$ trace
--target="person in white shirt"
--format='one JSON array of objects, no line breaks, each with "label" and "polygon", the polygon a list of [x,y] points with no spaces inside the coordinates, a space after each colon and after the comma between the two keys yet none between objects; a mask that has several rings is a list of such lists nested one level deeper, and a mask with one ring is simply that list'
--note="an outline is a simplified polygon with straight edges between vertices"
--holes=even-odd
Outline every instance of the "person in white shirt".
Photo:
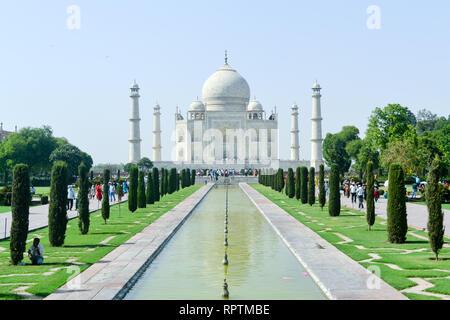
[{"label": "person in white shirt", "polygon": [[30,247],[28,251],[28,255],[32,263],[32,265],[40,265],[43,263],[44,257],[44,251],[43,247],[40,243],[40,239],[39,238],[35,238],[32,245]]},{"label": "person in white shirt", "polygon": [[357,187],[355,183],[353,182],[351,186],[350,187],[351,198],[352,204],[357,202],[356,201],[357,195],[356,196],[357,191]]},{"label": "person in white shirt", "polygon": [[75,196],[75,193],[71,184],[68,188],[68,198],[67,209],[71,211],[72,210]]},{"label": "person in white shirt", "polygon": [[115,192],[115,186],[114,184],[110,182],[109,185],[110,201],[111,202],[116,201]]},{"label": "person in white shirt", "polygon": [[358,208],[364,208],[363,204],[364,198],[364,189],[362,185],[359,185],[356,192],[359,201],[359,205]]}]

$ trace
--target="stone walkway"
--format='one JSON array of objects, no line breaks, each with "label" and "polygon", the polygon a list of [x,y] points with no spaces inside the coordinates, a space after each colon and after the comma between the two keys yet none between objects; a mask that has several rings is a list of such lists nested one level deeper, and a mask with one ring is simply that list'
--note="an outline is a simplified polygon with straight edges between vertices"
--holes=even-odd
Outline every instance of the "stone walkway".
[{"label": "stone walkway", "polygon": [[[29,231],[32,231],[48,226],[48,213],[49,205],[42,205],[40,206],[30,207],[29,224]],[[10,231],[12,219],[12,213],[10,212],[0,214],[0,240],[10,237]],[[91,213],[101,208],[101,202],[95,199],[90,200],[89,208]],[[74,209],[74,210],[66,212],[69,220],[78,217],[78,211]],[[122,198],[122,202],[127,201],[127,196]],[[119,202],[117,201],[109,203],[112,205],[116,204]],[[74,206],[75,209],[75,203]]]},{"label": "stone walkway", "polygon": [[47,297],[46,300],[103,300],[122,299],[131,287],[145,270],[191,213],[208,192],[212,188],[213,184],[207,184],[147,227],[141,232],[137,234],[66,284]]},{"label": "stone walkway", "polygon": [[[423,205],[416,204],[407,202],[407,217],[408,225],[414,228],[422,230],[427,230],[428,214],[427,207]],[[387,205],[388,199],[380,198],[375,206],[375,212],[377,216],[387,219]],[[351,202],[351,196],[349,199],[341,194],[341,205],[361,211],[366,213],[366,202],[364,202],[364,209],[358,209],[358,202],[353,204]],[[450,210],[443,210],[444,216],[445,235],[450,236]]]},{"label": "stone walkway", "polygon": [[[310,229],[301,223],[267,198],[245,183],[241,183],[240,186],[250,199],[273,227],[296,257],[318,285],[330,299],[349,300],[408,300],[405,296],[355,261],[350,258]],[[343,238],[343,242],[352,240]]]}]

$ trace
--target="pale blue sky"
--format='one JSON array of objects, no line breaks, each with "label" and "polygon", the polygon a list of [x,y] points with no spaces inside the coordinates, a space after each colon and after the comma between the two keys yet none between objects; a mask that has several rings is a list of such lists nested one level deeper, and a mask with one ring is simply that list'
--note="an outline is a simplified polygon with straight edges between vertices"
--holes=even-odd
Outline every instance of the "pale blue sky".
[{"label": "pale blue sky", "polygon": [[[450,2],[446,0],[436,1],[377,0],[313,1],[138,1],[74,0],[18,1],[0,2],[0,120],[8,131],[17,127],[51,125],[56,136],[62,136],[92,155],[95,162],[128,162],[129,110],[129,87],[135,77],[141,88],[141,130],[143,156],[152,157],[152,109],[156,99],[162,107],[163,159],[169,159],[172,146],[171,135],[174,125],[174,113],[177,103],[185,113],[189,105],[200,94],[204,81],[223,64],[224,49],[229,51],[229,63],[249,82],[252,97],[256,96],[268,112],[276,104],[280,115],[280,158],[289,158],[290,105],[295,102],[300,106],[301,158],[310,159],[311,86],[316,78],[323,87],[323,134],[339,131],[342,125],[354,124],[364,133],[370,112],[376,107],[398,102],[414,111],[425,108],[440,115],[448,115],[450,108]],[[381,30],[369,30],[366,25],[368,16],[366,10],[369,5],[378,5],[381,10]],[[69,5],[78,5],[81,10],[81,30],[69,30],[66,25]]]}]

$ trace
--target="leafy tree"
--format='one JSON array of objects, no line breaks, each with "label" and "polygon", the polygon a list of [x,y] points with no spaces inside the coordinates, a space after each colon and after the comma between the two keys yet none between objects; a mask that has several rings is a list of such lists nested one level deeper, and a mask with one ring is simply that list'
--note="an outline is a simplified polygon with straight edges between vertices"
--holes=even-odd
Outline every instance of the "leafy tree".
[{"label": "leafy tree", "polygon": [[82,151],[77,147],[68,143],[66,143],[61,145],[53,151],[50,155],[49,159],[50,163],[54,163],[57,161],[63,161],[67,163],[68,169],[68,173],[69,177],[76,176],[78,172],[78,168],[82,162],[83,162],[89,171],[92,167],[93,161],[91,156],[86,153]]},{"label": "leafy tree", "polygon": [[319,168],[319,203],[322,210],[326,203],[326,194],[324,176],[325,176],[324,171],[324,166],[322,163]]},{"label": "leafy tree", "polygon": [[145,157],[143,157],[137,164],[139,170],[142,171],[146,172],[150,172],[150,171],[153,167],[153,163],[149,158]]},{"label": "leafy tree", "polygon": [[30,183],[28,166],[23,164],[17,164],[14,168],[13,173],[12,196],[12,220],[10,236],[10,253],[12,264],[15,265],[19,264],[23,258],[23,254],[26,248],[26,241],[28,233],[29,221],[29,204],[30,192],[29,187]]},{"label": "leafy tree", "polygon": [[90,221],[89,204],[89,200],[88,196],[89,192],[88,167],[82,162],[78,168],[79,176],[79,204],[78,208],[79,218],[78,224],[81,234],[87,234],[89,230]]},{"label": "leafy tree", "polygon": [[331,167],[329,178],[329,215],[332,216],[339,216],[340,214],[340,191],[339,186],[340,182],[339,177],[339,169],[337,165],[333,164]]},{"label": "leafy tree", "polygon": [[418,145],[416,139],[405,139],[399,140],[394,140],[388,144],[386,149],[382,152],[381,158],[382,164],[386,167],[390,167],[391,164],[396,163],[400,164],[406,173],[410,174],[414,172],[422,172],[425,164],[422,162],[421,155],[417,151]]},{"label": "leafy tree", "polygon": [[422,110],[419,110],[416,117],[417,121],[416,128],[418,134],[423,134],[421,133],[426,132],[433,131],[436,123],[439,119],[437,115],[425,109],[420,109]]},{"label": "leafy tree", "polygon": [[307,167],[301,167],[301,176],[300,174],[301,182],[301,200],[302,204],[304,204],[308,203],[308,171]]},{"label": "leafy tree", "polygon": [[438,259],[439,252],[442,248],[444,243],[444,235],[445,229],[443,225],[444,215],[442,209],[442,199],[440,189],[440,170],[441,162],[439,157],[437,154],[433,163],[428,178],[426,190],[426,200],[428,211],[428,222],[427,226],[430,244],[432,250],[435,254],[437,261]]},{"label": "leafy tree", "polygon": [[406,195],[404,173],[401,165],[397,163],[393,163],[390,167],[389,172],[388,198],[387,215],[388,241],[392,243],[404,243],[406,239],[406,235],[408,227],[407,225],[406,202]]},{"label": "leafy tree", "polygon": [[144,171],[140,171],[139,173],[138,180],[138,195],[137,193],[138,201],[138,208],[146,208],[146,204],[147,200],[146,201],[145,184],[145,178],[144,180],[145,175]]},{"label": "leafy tree", "polygon": [[359,135],[359,130],[353,126],[344,126],[340,132],[336,134],[328,133],[325,138],[323,144],[323,151],[324,157],[328,165],[337,164],[339,168],[341,174],[343,174],[349,170],[351,163],[351,158],[346,150],[347,145],[351,142],[355,140],[359,140],[358,133]]},{"label": "leafy tree", "polygon": [[373,164],[373,169],[376,170],[379,168],[379,152],[371,146],[370,142],[366,139],[362,140],[362,142],[363,142],[356,159],[356,166],[357,170],[361,172],[366,168],[367,168],[367,164],[370,160]]},{"label": "leafy tree", "polygon": [[107,220],[110,216],[110,212],[109,193],[109,183],[111,175],[110,173],[110,169],[104,169],[103,176],[103,186],[102,191],[103,195],[102,200],[102,206],[101,210],[102,214],[102,218],[104,219],[106,225]]},{"label": "leafy tree", "polygon": [[367,199],[366,197],[367,205],[367,212],[366,217],[368,225],[368,230],[370,231],[375,222],[375,211],[374,190],[374,173],[373,162],[369,161],[367,165],[366,180],[367,178]]},{"label": "leafy tree", "polygon": [[60,161],[54,163],[51,174],[51,189],[50,194],[49,217],[49,239],[51,246],[60,247],[64,244],[66,228],[67,228],[67,202],[68,196],[67,192],[68,180],[67,163]]},{"label": "leafy tree", "polygon": [[147,187],[146,194],[147,204],[154,204],[154,198],[153,183],[152,174],[150,171],[147,175]]},{"label": "leafy tree", "polygon": [[300,200],[301,196],[301,167],[297,167],[296,169],[295,184],[295,196],[297,200]]},{"label": "leafy tree", "polygon": [[405,133],[410,132],[416,125],[416,119],[414,114],[409,109],[398,104],[390,104],[384,108],[376,108],[373,112],[369,120],[368,128],[366,134],[366,136],[371,143],[373,147],[383,150],[386,148],[388,143],[392,141],[392,139],[401,139]]},{"label": "leafy tree", "polygon": [[294,173],[292,168],[289,168],[288,171],[287,186],[288,194],[289,198],[294,198],[295,194],[295,186],[294,177]]},{"label": "leafy tree", "polygon": [[152,174],[153,188],[154,191],[153,196],[153,200],[156,202],[160,201],[159,182],[159,172],[158,168],[153,168]]},{"label": "leafy tree", "polygon": [[308,193],[308,202],[310,205],[311,207],[315,202],[315,168],[313,167],[311,167],[309,173]]},{"label": "leafy tree", "polygon": [[133,213],[134,212],[136,211],[138,203],[137,197],[138,189],[138,168],[136,165],[132,165],[130,169],[129,182],[129,186],[128,205],[129,211]]},{"label": "leafy tree", "polygon": [[130,173],[131,171],[131,169],[134,164],[132,163],[128,163],[124,165],[123,168],[124,172]]}]

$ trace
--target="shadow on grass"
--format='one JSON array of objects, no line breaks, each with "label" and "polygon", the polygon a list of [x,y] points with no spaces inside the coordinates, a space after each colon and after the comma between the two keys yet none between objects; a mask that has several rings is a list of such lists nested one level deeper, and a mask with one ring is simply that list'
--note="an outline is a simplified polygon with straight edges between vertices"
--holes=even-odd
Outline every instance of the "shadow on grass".
[{"label": "shadow on grass", "polygon": [[19,296],[21,295],[11,294],[0,294],[0,300],[24,300],[24,297]]},{"label": "shadow on grass", "polygon": [[[121,232],[110,232],[104,231],[106,232],[95,232],[89,233],[92,235],[123,235],[123,233]],[[133,224],[127,224],[130,225],[135,225]]]},{"label": "shadow on grass", "polygon": [[411,241],[407,240],[406,239],[405,244],[428,244],[429,242],[425,240],[417,240]]},{"label": "shadow on grass", "polygon": [[110,245],[100,244],[96,244],[94,245],[64,245],[64,248],[93,248],[110,247],[118,247],[115,245]]}]

